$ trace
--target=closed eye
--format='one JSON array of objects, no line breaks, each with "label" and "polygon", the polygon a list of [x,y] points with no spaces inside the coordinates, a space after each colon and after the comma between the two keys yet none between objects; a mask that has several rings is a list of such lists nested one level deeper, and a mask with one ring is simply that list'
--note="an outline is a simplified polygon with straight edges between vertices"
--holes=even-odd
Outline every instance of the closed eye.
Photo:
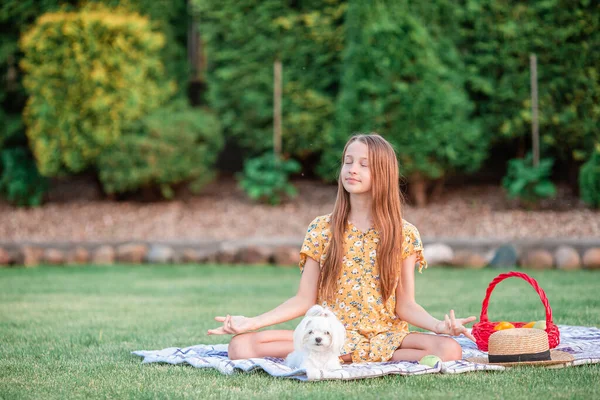
[{"label": "closed eye", "polygon": [[313,331],[311,330],[307,333],[310,335],[314,334],[313,333]]},{"label": "closed eye", "polygon": [[330,332],[329,331],[325,331],[324,334],[326,335],[330,335]]}]

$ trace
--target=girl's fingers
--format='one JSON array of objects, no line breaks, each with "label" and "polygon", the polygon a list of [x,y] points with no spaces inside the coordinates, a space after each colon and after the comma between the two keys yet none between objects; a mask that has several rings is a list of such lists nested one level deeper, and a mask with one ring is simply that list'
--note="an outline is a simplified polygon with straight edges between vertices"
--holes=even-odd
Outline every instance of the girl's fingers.
[{"label": "girl's fingers", "polygon": [[215,317],[215,320],[219,322],[223,322],[223,326],[213,329],[209,329],[207,332],[208,335],[215,335],[232,334],[230,327],[231,325],[231,317],[232,316],[228,315],[226,317],[220,316]]},{"label": "girl's fingers", "polygon": [[233,335],[238,333],[238,328],[234,325],[233,320],[234,319],[230,318],[229,323],[229,329]]},{"label": "girl's fingers", "polygon": [[224,331],[229,334],[232,334],[231,325],[231,316],[229,315],[228,314],[224,322],[223,327]]},{"label": "girl's fingers", "polygon": [[213,329],[209,329],[207,332],[208,335],[220,335],[225,333],[222,327],[218,327],[220,328]]},{"label": "girl's fingers", "polygon": [[445,318],[444,320],[447,333],[449,333],[449,332],[451,328],[451,322],[449,317],[448,314],[445,314]]},{"label": "girl's fingers", "polygon": [[463,319],[463,324],[466,324],[472,322],[476,320],[476,317],[474,316],[470,316],[470,317]]},{"label": "girl's fingers", "polygon": [[239,327],[234,324],[233,316],[229,315],[223,316],[216,316],[214,319],[219,322],[221,322],[224,324],[221,327],[207,330],[207,335],[218,335],[229,334],[234,335],[239,333],[240,331]]},{"label": "girl's fingers", "polygon": [[456,320],[454,310],[450,310],[450,312],[451,328],[453,332],[456,330]]}]

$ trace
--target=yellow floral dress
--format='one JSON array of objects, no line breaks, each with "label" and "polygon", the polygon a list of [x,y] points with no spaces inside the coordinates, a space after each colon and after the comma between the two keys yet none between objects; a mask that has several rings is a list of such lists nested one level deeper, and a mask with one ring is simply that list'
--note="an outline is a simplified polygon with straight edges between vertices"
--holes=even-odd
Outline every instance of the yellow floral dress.
[{"label": "yellow floral dress", "polygon": [[[343,268],[339,279],[335,302],[328,303],[318,295],[317,302],[333,311],[346,328],[346,340],[342,354],[351,354],[353,363],[388,361],[400,346],[404,338],[409,332],[407,322],[398,319],[395,314],[396,299],[393,294],[384,305],[379,284],[379,273],[376,256],[379,239],[378,232],[372,228],[364,233],[349,223],[345,233],[345,250],[343,260]],[[322,269],[331,235],[330,226],[330,214],[315,218],[309,226],[300,254],[301,260],[299,265],[302,272],[308,256],[317,261]],[[418,230],[411,224],[403,220],[403,233],[404,237],[402,259],[416,252],[420,272],[427,267],[423,254],[423,247]]]}]

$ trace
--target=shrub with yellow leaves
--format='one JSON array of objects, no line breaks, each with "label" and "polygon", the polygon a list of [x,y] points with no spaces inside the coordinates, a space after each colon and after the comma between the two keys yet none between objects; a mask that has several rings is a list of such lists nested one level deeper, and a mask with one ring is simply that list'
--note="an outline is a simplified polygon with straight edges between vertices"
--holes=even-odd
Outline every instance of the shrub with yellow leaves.
[{"label": "shrub with yellow leaves", "polygon": [[175,83],[167,78],[160,54],[165,42],[164,35],[152,30],[151,22],[148,18],[121,8],[108,8],[97,4],[85,7],[75,12],[62,11],[43,14],[21,38],[20,45],[24,55],[21,65],[26,74],[23,82],[29,96],[24,112],[26,131],[40,172],[46,176],[55,176],[71,172],[79,172],[94,164],[101,153],[120,139],[126,126],[162,106],[176,90]]}]

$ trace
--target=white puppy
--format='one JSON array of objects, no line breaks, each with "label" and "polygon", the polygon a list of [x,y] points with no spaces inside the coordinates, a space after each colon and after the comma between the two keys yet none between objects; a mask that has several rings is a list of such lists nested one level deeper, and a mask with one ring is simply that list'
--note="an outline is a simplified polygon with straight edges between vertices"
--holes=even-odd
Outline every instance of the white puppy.
[{"label": "white puppy", "polygon": [[309,309],[304,318],[297,327],[294,332],[294,351],[287,356],[285,363],[291,368],[297,369],[302,368],[308,371],[321,370],[333,370],[341,368],[339,358],[345,339],[345,329],[343,325],[336,317],[331,310],[315,305]]}]

